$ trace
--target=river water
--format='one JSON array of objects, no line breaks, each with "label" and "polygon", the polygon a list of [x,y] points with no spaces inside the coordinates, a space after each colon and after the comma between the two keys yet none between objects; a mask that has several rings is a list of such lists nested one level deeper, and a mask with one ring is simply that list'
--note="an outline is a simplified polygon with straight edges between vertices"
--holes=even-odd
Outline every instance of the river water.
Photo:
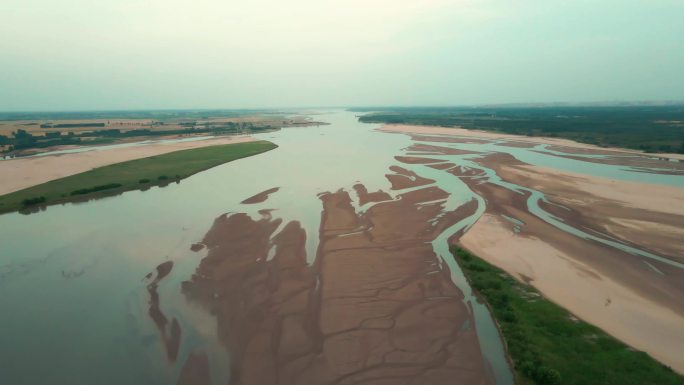
[{"label": "river water", "polygon": [[[178,362],[183,362],[189,346],[200,346],[209,353],[212,368],[229,358],[215,335],[215,320],[203,310],[184,300],[178,289],[180,282],[190,277],[204,252],[190,252],[189,245],[202,239],[216,217],[226,212],[246,212],[258,219],[258,209],[275,208],[274,217],[299,221],[307,233],[307,255],[310,262],[315,257],[322,206],[317,194],[363,183],[371,191],[390,191],[390,185],[384,175],[411,143],[409,136],[376,131],[377,125],[359,123],[353,113],[344,111],[308,111],[320,120],[331,124],[317,127],[294,127],[255,136],[276,143],[279,149],[219,166],[173,184],[89,202],[52,206],[41,212],[29,215],[10,213],[0,217],[0,384],[174,384],[180,368],[167,364],[157,329],[147,314],[149,297],[144,277],[163,261],[174,260],[173,273],[159,284],[164,312],[177,318],[184,329]],[[439,187],[451,194],[443,207],[452,210],[472,199],[480,201],[477,212],[446,230],[433,244],[436,252],[451,269],[453,279],[473,306],[483,354],[493,368],[499,385],[512,384],[512,379],[497,332],[486,308],[476,302],[467,283],[449,253],[446,241],[451,235],[472,225],[484,210],[484,202],[456,177],[426,166],[401,164],[424,177],[434,179]],[[458,148],[487,151],[508,152],[524,162],[612,178],[684,186],[684,177],[673,175],[644,174],[622,167],[583,162],[556,156],[542,148],[530,149],[471,143]],[[262,205],[240,205],[245,198],[274,187],[281,188]],[[443,158],[454,163],[477,167],[467,156],[448,156]],[[224,384],[229,381],[226,373],[211,373],[215,384]]]}]

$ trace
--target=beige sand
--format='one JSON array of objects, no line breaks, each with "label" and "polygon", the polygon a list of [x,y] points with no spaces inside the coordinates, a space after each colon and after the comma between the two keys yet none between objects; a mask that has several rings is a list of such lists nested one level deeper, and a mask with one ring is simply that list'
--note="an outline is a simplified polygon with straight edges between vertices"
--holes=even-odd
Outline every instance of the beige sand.
[{"label": "beige sand", "polygon": [[[589,228],[646,248],[655,253],[680,261],[684,261],[684,217],[684,189],[670,186],[622,181],[579,174],[545,167],[526,165],[509,155],[501,153],[484,157],[477,161],[488,167],[494,169],[504,180],[541,191],[553,201],[571,209],[574,220]],[[390,125],[382,128],[394,132],[409,133],[466,135],[468,139],[449,136],[440,137],[439,140],[447,142],[470,141],[474,137],[496,139],[515,137],[519,140],[549,143],[554,141],[556,149],[561,149],[558,142],[564,142],[563,148],[579,152],[608,154],[624,150],[618,149],[608,151],[598,147],[555,138],[531,138],[454,128]],[[655,160],[642,156],[644,164],[649,163],[651,167],[665,168],[673,163],[660,160]],[[544,208],[563,218],[569,214],[563,209],[551,206]],[[433,148],[432,153],[442,153]],[[431,149],[425,149],[427,155]],[[634,162],[634,158],[630,158],[629,162]]]},{"label": "beige sand", "polygon": [[[621,181],[584,175],[531,165],[514,165],[509,164],[487,164],[492,168],[505,180],[541,191],[554,202],[559,203],[579,215],[578,221],[582,221],[584,226],[647,248],[656,253],[684,263],[684,189],[671,186]],[[565,217],[570,214],[566,210],[552,207],[544,207],[558,216]]]},{"label": "beige sand", "polygon": [[684,317],[666,307],[641,296],[629,287],[607,277],[591,267],[577,260],[565,252],[538,238],[521,236],[512,231],[509,224],[492,214],[485,214],[460,240],[461,244],[475,254],[498,266],[519,279],[531,280],[533,285],[551,300],[563,306],[579,317],[599,327],[628,344],[646,351],[678,372],[684,372],[684,358],[681,349],[684,344]]},{"label": "beige sand", "polygon": [[53,180],[80,173],[99,167],[121,162],[153,156],[181,150],[233,143],[239,143],[253,141],[253,138],[246,136],[231,136],[189,142],[167,143],[156,143],[132,147],[95,150],[86,152],[15,159],[0,161],[0,196]]},{"label": "beige sand", "polygon": [[[543,188],[552,182],[568,188],[572,186],[591,196],[606,200],[619,202],[627,206],[643,208],[647,210],[684,215],[684,189],[671,186],[625,181],[592,176],[576,173],[545,167],[529,165],[511,165],[501,164],[500,169],[505,175],[513,171],[519,174],[521,178],[528,178],[531,182],[528,187]],[[545,179],[552,175],[554,180],[550,181]]]},{"label": "beige sand", "polygon": [[[528,280],[550,298],[585,320],[600,327],[630,345],[647,352],[680,372],[684,372],[684,360],[679,352],[684,341],[682,326],[684,322],[684,270],[657,261],[640,258],[575,237],[547,224],[526,212],[525,198],[495,185],[466,180],[470,187],[488,200],[487,213],[461,240],[465,247],[520,278]],[[505,180],[540,190],[552,201],[562,203],[566,208],[542,204],[544,209],[576,228],[598,231],[676,261],[682,261],[682,241],[684,234],[684,194],[681,188],[610,180],[522,164],[506,154],[484,156],[480,162],[493,169]],[[500,213],[514,217],[525,222],[519,233],[515,233],[501,220]]]},{"label": "beige sand", "polygon": [[647,154],[639,151],[622,148],[605,148],[589,144],[581,143],[566,139],[543,137],[531,137],[516,135],[495,133],[486,131],[467,129],[455,127],[420,126],[414,125],[388,124],[380,128],[381,131],[433,135],[451,135],[500,140],[505,139],[515,142],[523,142],[586,149],[605,152],[607,150],[618,153],[641,155],[673,159],[684,160],[684,154]]},{"label": "beige sand", "polygon": [[[485,180],[473,179],[454,168],[446,171],[458,177],[486,201],[486,212],[459,241],[463,246],[521,280],[529,282],[549,298],[571,312],[637,349],[645,351],[679,372],[684,372],[684,357],[681,352],[684,341],[684,269],[654,260],[635,256],[622,251],[574,236],[547,223],[528,212],[527,201],[528,193],[519,194]],[[574,227],[604,238],[615,238],[681,264],[684,258],[684,188],[622,181],[596,177],[525,164],[509,154],[501,152],[481,156],[474,161],[495,171],[503,180],[543,192],[553,204],[541,203],[542,208]],[[464,142],[472,140],[472,136],[502,139],[505,135],[435,127],[391,126],[392,131],[408,133],[468,135]],[[586,153],[607,152],[603,149],[591,150],[591,146],[569,142],[566,146]],[[515,229],[503,215],[521,220],[525,224]],[[443,141],[454,142],[460,138],[446,135]],[[524,138],[520,139],[544,142],[544,138]],[[439,151],[425,151],[426,158]]]}]

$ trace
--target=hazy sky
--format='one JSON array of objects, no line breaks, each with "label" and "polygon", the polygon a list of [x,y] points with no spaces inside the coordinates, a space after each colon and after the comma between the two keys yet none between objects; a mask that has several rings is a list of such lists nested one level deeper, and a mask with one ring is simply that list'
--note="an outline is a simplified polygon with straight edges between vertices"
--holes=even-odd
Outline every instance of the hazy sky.
[{"label": "hazy sky", "polygon": [[354,105],[445,105],[514,102],[660,100],[684,100],[684,0],[597,0],[593,1],[515,0],[346,0],[342,1],[306,0],[0,0],[0,110],[121,109],[164,108],[225,108]]}]

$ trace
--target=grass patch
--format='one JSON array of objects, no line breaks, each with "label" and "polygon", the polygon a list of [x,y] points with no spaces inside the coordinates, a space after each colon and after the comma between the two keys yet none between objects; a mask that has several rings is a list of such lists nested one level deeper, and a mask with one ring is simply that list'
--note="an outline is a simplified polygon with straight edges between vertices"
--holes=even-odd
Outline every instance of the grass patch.
[{"label": "grass patch", "polygon": [[[0,196],[0,213],[4,213],[19,210],[71,201],[96,198],[141,188],[142,183],[145,187],[166,184],[173,180],[177,181],[209,168],[234,160],[258,154],[276,148],[276,144],[266,141],[257,141],[253,142],[240,143],[214,146],[178,151],[166,154],[109,165],[35,186],[6,195]],[[167,175],[175,175],[173,179]]]},{"label": "grass patch", "polygon": [[535,289],[516,280],[501,270],[460,248],[454,247],[452,252],[472,286],[489,305],[494,317],[499,324],[515,367],[516,383],[521,384],[554,385],[585,385],[590,384],[613,385],[667,385],[684,384],[684,378],[643,352],[636,351],[597,328],[572,316],[568,311],[546,299]]}]

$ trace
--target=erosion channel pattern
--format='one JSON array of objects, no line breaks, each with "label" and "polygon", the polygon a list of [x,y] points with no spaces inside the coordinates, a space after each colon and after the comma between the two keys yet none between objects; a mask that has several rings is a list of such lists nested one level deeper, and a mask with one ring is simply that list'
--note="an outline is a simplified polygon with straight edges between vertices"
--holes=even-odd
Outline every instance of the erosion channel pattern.
[{"label": "erosion channel pattern", "polygon": [[[190,300],[198,303],[217,318],[218,334],[230,353],[231,383],[248,385],[281,384],[449,384],[494,384],[494,378],[481,353],[472,312],[459,289],[452,281],[448,269],[435,254],[431,242],[449,226],[474,213],[477,204],[473,201],[446,215],[442,214],[442,203],[449,194],[432,185],[431,179],[419,178],[406,169],[395,167],[396,172],[387,176],[396,188],[411,190],[393,197],[383,192],[368,192],[363,185],[356,185],[352,194],[344,190],[320,194],[322,214],[319,246],[315,263],[307,264],[305,247],[307,235],[298,222],[274,219],[269,210],[261,210],[259,219],[243,213],[229,213],[217,218],[202,242],[209,249],[191,278],[182,283],[182,292]],[[191,353],[184,364],[178,383],[209,383],[211,370],[201,349]],[[367,206],[359,213],[352,203],[352,196]]]}]

